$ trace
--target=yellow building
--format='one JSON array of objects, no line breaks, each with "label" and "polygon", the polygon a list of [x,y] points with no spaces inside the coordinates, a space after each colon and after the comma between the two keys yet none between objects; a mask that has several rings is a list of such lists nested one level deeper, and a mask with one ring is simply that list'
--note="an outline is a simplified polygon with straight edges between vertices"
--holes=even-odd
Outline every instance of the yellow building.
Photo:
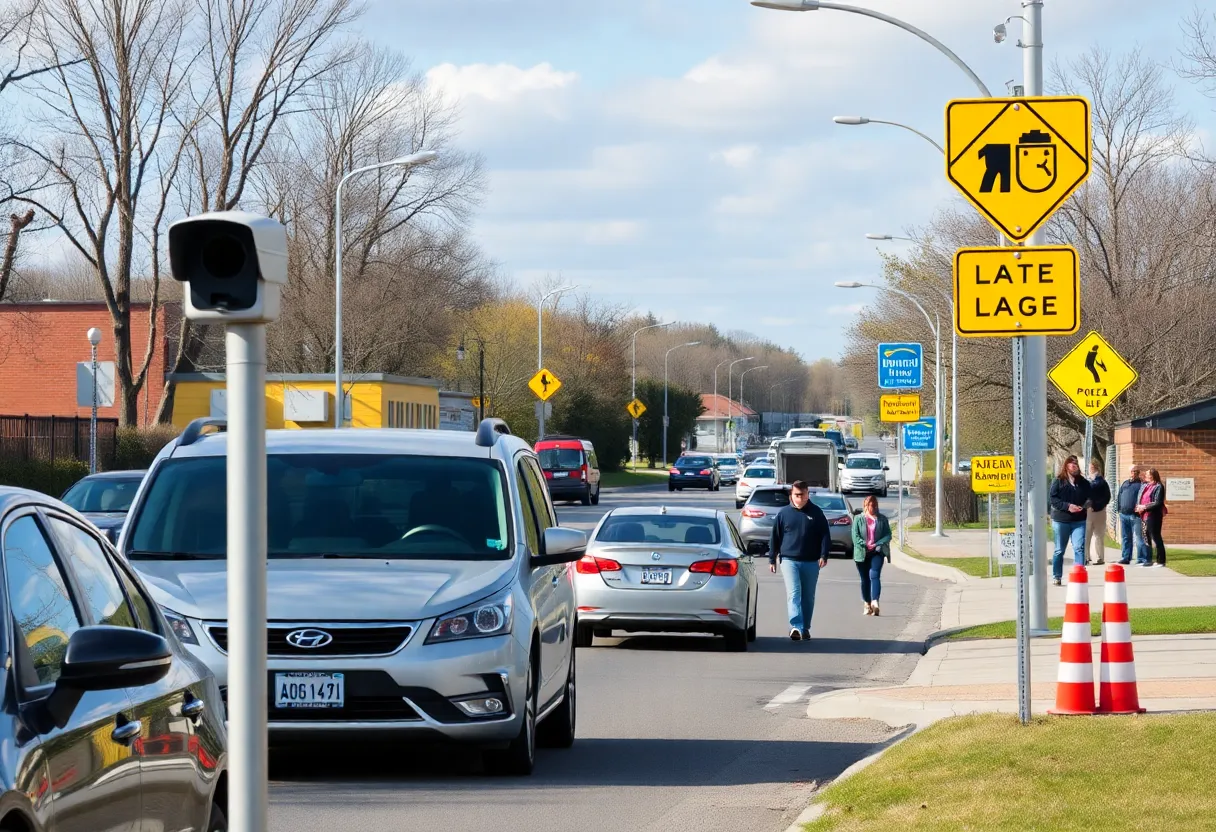
[{"label": "yellow building", "polygon": [[[345,376],[346,411],[343,419],[348,426],[373,428],[390,427],[435,429],[440,427],[440,381],[432,379],[372,373]],[[266,386],[267,427],[296,429],[332,427],[334,418],[335,382],[333,375],[313,374],[268,374]],[[169,376],[176,384],[172,421],[176,427],[183,428],[194,419],[202,417],[223,417],[227,415],[225,377],[222,373],[180,373]]]}]

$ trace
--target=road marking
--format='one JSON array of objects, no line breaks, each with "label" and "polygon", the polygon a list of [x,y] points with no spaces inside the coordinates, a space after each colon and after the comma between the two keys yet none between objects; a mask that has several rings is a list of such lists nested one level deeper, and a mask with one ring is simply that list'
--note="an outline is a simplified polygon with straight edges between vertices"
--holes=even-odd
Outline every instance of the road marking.
[{"label": "road marking", "polygon": [[791,685],[772,699],[769,703],[764,706],[766,710],[774,710],[780,706],[796,703],[805,697],[808,692],[812,689],[813,685]]}]

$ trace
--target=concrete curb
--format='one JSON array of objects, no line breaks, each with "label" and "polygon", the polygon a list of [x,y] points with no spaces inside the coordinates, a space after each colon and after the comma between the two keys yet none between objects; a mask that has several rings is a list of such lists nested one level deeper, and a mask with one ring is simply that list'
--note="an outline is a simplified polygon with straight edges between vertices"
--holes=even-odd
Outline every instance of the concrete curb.
[{"label": "concrete curb", "polygon": [[921,560],[905,553],[893,544],[891,548],[892,564],[905,571],[917,575],[949,581],[956,583],[965,583],[971,580],[970,576],[958,569]]}]

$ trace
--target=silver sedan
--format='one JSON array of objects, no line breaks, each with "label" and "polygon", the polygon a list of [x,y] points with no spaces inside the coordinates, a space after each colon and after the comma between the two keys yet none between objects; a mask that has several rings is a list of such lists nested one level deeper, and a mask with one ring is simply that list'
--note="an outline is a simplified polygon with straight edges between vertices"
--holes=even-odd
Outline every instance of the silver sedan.
[{"label": "silver sedan", "polygon": [[615,509],[604,516],[593,533],[584,557],[576,563],[575,587],[578,609],[575,646],[590,647],[594,636],[608,637],[613,630],[632,632],[704,632],[724,635],[729,650],[744,651],[756,635],[758,587],[753,557],[747,554],[735,524],[723,511],[696,508],[638,507]]}]

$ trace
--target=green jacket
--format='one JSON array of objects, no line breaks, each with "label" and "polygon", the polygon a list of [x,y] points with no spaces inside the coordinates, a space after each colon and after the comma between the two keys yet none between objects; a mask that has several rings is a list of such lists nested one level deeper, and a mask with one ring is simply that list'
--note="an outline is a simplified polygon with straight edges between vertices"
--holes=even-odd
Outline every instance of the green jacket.
[{"label": "green jacket", "polygon": [[[866,515],[862,513],[854,517],[852,527],[853,555],[854,561],[861,562],[865,560],[867,531]],[[890,561],[890,542],[892,538],[891,528],[887,517],[879,513],[877,517],[875,532],[875,546],[882,551],[885,558]]]}]

